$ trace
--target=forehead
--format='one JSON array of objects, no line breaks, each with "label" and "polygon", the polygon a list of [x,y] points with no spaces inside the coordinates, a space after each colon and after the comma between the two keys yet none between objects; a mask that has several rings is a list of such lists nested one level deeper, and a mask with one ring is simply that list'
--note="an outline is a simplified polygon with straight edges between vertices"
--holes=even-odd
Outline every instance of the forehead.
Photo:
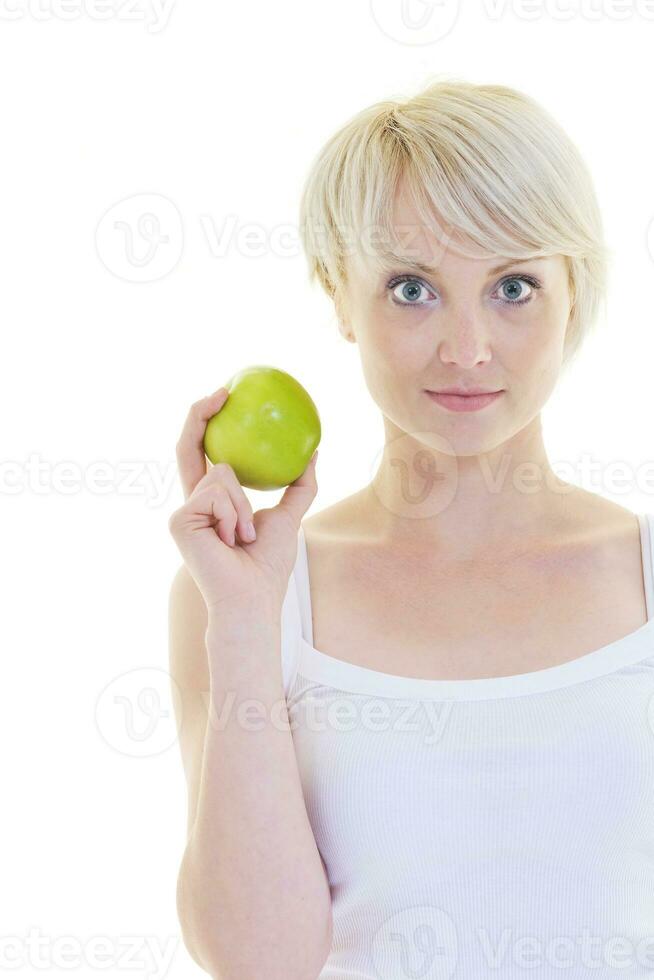
[{"label": "forehead", "polygon": [[378,272],[382,274],[402,266],[427,275],[436,275],[463,267],[466,273],[484,276],[500,271],[500,267],[529,262],[541,271],[555,273],[565,268],[565,259],[561,254],[525,258],[511,253],[489,252],[452,225],[432,206],[422,212],[400,183],[393,201],[387,229],[378,227],[376,236],[366,235],[353,251],[348,264],[355,275],[368,275]]},{"label": "forehead", "polygon": [[486,254],[467,236],[462,233],[446,220],[434,205],[420,209],[405,187],[404,183],[400,181],[391,205],[390,222],[393,239],[389,253],[390,258],[396,258],[398,247],[401,255],[406,251],[420,263],[427,264],[432,259],[447,251],[465,258],[482,258]]},{"label": "forehead", "polygon": [[354,278],[368,279],[372,276],[383,276],[398,270],[408,270],[437,280],[456,275],[472,278],[484,278],[527,265],[540,273],[555,276],[565,271],[566,265],[564,255],[524,257],[483,252],[473,244],[470,248],[455,239],[449,240],[446,236],[435,243],[413,238],[407,244],[407,248],[382,250],[382,255],[375,254],[369,249],[354,252],[348,259],[348,267]]}]

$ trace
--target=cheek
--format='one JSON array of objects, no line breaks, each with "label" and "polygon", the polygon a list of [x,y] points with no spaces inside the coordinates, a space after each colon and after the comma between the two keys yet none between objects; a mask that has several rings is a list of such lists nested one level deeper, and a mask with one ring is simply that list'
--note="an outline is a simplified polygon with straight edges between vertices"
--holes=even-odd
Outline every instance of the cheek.
[{"label": "cheek", "polygon": [[377,322],[374,330],[359,331],[357,340],[362,371],[369,393],[379,408],[387,414],[398,413],[416,384],[416,378],[423,377],[433,355],[433,347],[423,339],[421,343],[417,342],[416,335],[410,336],[406,328],[402,329]]},{"label": "cheek", "polygon": [[362,337],[362,355],[385,370],[392,370],[397,374],[406,373],[421,367],[434,356],[434,330],[429,328],[422,321],[428,318],[428,314],[422,316],[414,311],[411,315],[404,312],[385,309],[368,321]]},{"label": "cheek", "polygon": [[379,385],[387,389],[406,387],[407,382],[424,375],[434,356],[433,344],[424,341],[418,342],[417,338],[390,332],[377,337],[372,345],[361,353],[368,376],[376,378]]},{"label": "cheek", "polygon": [[566,327],[565,312],[548,304],[542,303],[529,310],[518,315],[503,331],[504,342],[503,347],[506,353],[529,374],[531,364],[535,368],[545,368],[551,363],[560,362]]},{"label": "cheek", "polygon": [[550,329],[542,329],[542,323],[539,330],[529,336],[524,335],[519,344],[513,346],[511,354],[507,356],[506,363],[510,376],[509,383],[514,385],[524,399],[535,407],[540,407],[545,403],[555,388],[561,369],[563,333],[558,330],[556,324],[552,324]]}]

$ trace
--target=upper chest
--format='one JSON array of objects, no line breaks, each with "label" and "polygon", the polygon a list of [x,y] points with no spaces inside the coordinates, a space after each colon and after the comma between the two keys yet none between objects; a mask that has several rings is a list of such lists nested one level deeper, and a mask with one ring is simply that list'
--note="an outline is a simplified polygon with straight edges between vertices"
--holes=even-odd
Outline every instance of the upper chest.
[{"label": "upper chest", "polygon": [[371,547],[321,534],[306,533],[314,648],[332,657],[382,672],[426,679],[461,679],[499,676],[537,670],[574,659],[621,638],[641,627],[647,620],[640,541],[630,527],[623,536],[592,545],[553,549],[503,562],[480,559],[442,564],[431,560],[402,559]]}]

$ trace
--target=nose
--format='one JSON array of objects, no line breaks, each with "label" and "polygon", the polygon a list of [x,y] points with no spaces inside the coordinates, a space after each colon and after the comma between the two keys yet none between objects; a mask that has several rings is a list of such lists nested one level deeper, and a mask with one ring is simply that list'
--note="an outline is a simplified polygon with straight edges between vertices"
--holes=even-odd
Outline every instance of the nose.
[{"label": "nose", "polygon": [[464,311],[452,311],[443,324],[443,331],[439,340],[438,349],[439,355],[443,363],[456,364],[466,368],[470,368],[490,360],[492,356],[488,327],[482,315],[468,309]]}]

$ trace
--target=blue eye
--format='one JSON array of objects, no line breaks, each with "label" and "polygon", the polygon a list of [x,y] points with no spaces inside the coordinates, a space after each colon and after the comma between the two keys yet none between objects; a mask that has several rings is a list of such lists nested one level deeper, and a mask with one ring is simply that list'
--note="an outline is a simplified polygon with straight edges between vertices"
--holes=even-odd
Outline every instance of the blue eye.
[{"label": "blue eye", "polygon": [[536,289],[540,288],[540,284],[535,280],[530,277],[513,276],[505,279],[498,288],[503,289],[510,284],[521,283],[526,283],[530,287],[530,291],[526,296],[522,297],[523,287],[519,287],[518,298],[500,300],[508,305],[521,305],[530,301],[532,297],[532,289]]},{"label": "blue eye", "polygon": [[[428,302],[429,298],[425,298],[424,293],[428,293],[431,298],[435,298],[433,292],[422,280],[410,275],[394,277],[387,283],[387,288],[393,290],[393,302],[401,306],[421,306]],[[500,298],[500,302],[508,306],[520,306],[532,300],[534,291],[541,288],[541,283],[533,277],[512,275],[504,278],[497,288],[502,290],[509,286],[511,291],[505,294],[505,298]],[[530,291],[523,297],[524,287],[519,284],[526,284]],[[518,283],[517,292],[514,284]],[[401,287],[398,295],[397,288]]]},{"label": "blue eye", "polygon": [[[417,299],[420,299],[420,290],[430,291],[420,280],[410,276],[404,276],[398,277],[390,281],[387,288],[393,289],[394,302],[400,305],[424,305],[420,302],[413,302]],[[396,286],[402,286],[401,293],[404,299],[400,298],[395,291]]]}]

